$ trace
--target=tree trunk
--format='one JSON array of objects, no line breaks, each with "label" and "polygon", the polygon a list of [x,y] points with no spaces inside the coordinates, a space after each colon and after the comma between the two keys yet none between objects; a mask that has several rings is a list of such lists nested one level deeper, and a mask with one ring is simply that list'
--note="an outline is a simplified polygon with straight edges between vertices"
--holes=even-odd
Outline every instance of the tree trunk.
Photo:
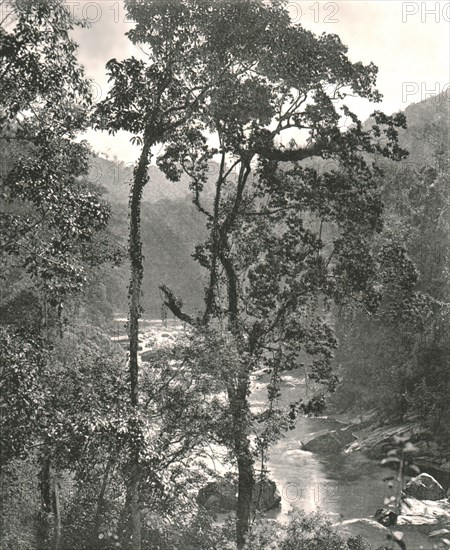
[{"label": "tree trunk", "polygon": [[[150,140],[144,138],[144,145],[139,160],[134,172],[134,179],[131,190],[130,199],[130,221],[129,254],[131,269],[131,276],[129,288],[129,339],[130,355],[129,359],[130,397],[132,407],[136,413],[139,407],[138,348],[139,319],[141,312],[140,298],[143,273],[143,263],[141,233],[141,202],[143,189],[148,180],[148,172],[149,158],[152,144]],[[141,550],[141,518],[139,496],[140,473],[139,460],[139,448],[137,444],[132,452],[131,461],[130,489],[131,499],[131,530],[132,538],[130,546],[131,550]]]},{"label": "tree trunk", "polygon": [[252,497],[254,485],[254,479],[253,460],[247,426],[247,418],[249,411],[247,396],[248,379],[244,379],[240,381],[236,394],[236,399],[234,407],[235,452],[237,460],[238,474],[238,489],[236,523],[236,540],[238,550],[244,548],[250,525],[251,509]]},{"label": "tree trunk", "polygon": [[53,540],[51,545],[54,550],[59,550],[60,546],[61,532],[61,514],[58,477],[51,464],[51,459],[47,450],[45,450],[39,475],[39,487],[41,499],[41,510],[38,519],[37,532],[38,548],[49,548],[51,519],[53,515]]},{"label": "tree trunk", "polygon": [[43,453],[41,464],[41,468],[38,475],[41,504],[37,519],[37,534],[36,532],[38,547],[40,550],[48,547],[50,527],[50,521],[52,510],[51,470],[51,462],[46,448]]},{"label": "tree trunk", "polygon": [[238,493],[237,506],[236,529],[236,538],[238,550],[244,548],[247,536],[250,526],[251,506],[254,483],[253,460],[251,454],[249,442],[246,437],[242,442],[245,445],[241,445],[241,454],[237,461],[238,467]]},{"label": "tree trunk", "polygon": [[[105,494],[110,474],[113,464],[113,459],[110,457],[107,464],[103,478],[101,487],[99,495],[97,501],[97,506],[94,525],[95,525],[94,532],[96,538],[101,532],[102,520],[106,510]],[[99,548],[102,546],[100,539],[96,539],[100,541]]]},{"label": "tree trunk", "polygon": [[[249,437],[249,428],[248,421],[250,413],[249,409],[248,394],[250,382],[250,375],[247,365],[241,364],[237,386],[229,395],[233,416],[234,438],[234,450],[237,462],[238,472],[238,489],[236,523],[236,540],[238,550],[244,548],[250,526],[251,508],[254,480],[253,459]],[[220,261],[225,270],[227,281],[229,330],[234,334],[237,340],[241,340],[240,329],[238,325],[238,280],[232,260],[227,255],[228,247],[227,232],[222,232],[222,249],[218,251]],[[245,345],[242,340],[240,345]]]},{"label": "tree trunk", "polygon": [[58,477],[55,471],[52,471],[52,493],[53,491],[52,499],[54,519],[53,549],[54,550],[60,550],[61,530],[61,511],[60,507],[59,486],[59,482]]},{"label": "tree trunk", "polygon": [[132,536],[131,545],[131,550],[141,550],[142,541],[141,532],[141,519],[140,500],[139,502],[140,494],[139,488],[140,476],[139,462],[138,457],[135,457],[134,462],[132,466],[130,487],[131,491],[131,532]]}]

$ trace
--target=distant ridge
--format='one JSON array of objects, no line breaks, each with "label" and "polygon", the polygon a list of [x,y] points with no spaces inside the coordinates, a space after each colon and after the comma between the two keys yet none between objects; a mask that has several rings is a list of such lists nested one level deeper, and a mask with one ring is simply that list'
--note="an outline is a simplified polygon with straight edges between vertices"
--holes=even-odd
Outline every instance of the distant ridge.
[{"label": "distant ridge", "polygon": [[[143,301],[146,317],[157,318],[161,315],[161,300],[158,287],[161,282],[171,287],[176,294],[185,300],[187,311],[193,312],[201,308],[205,283],[205,272],[191,257],[196,243],[201,242],[206,236],[205,219],[192,204],[188,178],[184,175],[179,182],[169,182],[157,167],[153,166],[149,170],[150,179],[144,191],[142,215],[142,235],[145,260],[144,268]],[[443,143],[449,143],[449,97],[446,92],[417,103],[409,105],[405,110],[408,128],[400,131],[400,144],[411,152],[405,163],[433,163],[432,155],[435,145],[427,141],[432,133],[427,130],[439,131],[443,137]],[[132,176],[132,167],[96,156],[91,163],[91,178],[104,189],[104,198],[112,203],[113,213],[111,228],[121,243],[126,246],[128,233],[128,202],[129,186]],[[113,301],[116,311],[126,312],[127,304],[128,266],[113,270],[109,278],[109,299]],[[207,196],[212,197],[216,165],[211,163],[211,180],[205,191]],[[449,147],[441,153],[448,155]]]}]

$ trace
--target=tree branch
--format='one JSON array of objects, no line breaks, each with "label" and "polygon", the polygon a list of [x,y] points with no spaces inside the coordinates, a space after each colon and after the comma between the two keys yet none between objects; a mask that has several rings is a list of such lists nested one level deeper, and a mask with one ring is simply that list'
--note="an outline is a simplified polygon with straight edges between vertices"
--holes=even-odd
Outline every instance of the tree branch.
[{"label": "tree branch", "polygon": [[265,147],[256,147],[255,152],[268,160],[284,162],[292,162],[299,161],[316,156],[320,156],[323,151],[323,146],[317,143],[309,147],[304,147],[296,149],[280,149]]},{"label": "tree branch", "polygon": [[189,315],[185,313],[181,309],[183,305],[181,300],[175,296],[172,290],[165,285],[161,284],[159,288],[162,294],[163,302],[176,317],[182,321],[187,323],[193,326],[197,324],[195,320]]}]

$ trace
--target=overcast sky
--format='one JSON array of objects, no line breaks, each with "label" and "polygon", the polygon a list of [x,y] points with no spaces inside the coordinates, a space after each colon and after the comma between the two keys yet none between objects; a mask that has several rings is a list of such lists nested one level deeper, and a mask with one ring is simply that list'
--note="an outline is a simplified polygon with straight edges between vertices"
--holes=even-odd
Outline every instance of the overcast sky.
[{"label": "overcast sky", "polygon": [[[338,34],[349,49],[349,56],[352,61],[374,62],[379,68],[378,87],[384,97],[382,104],[375,106],[361,100],[355,102],[350,106],[364,119],[376,108],[380,108],[389,114],[444,90],[449,94],[450,70],[450,1],[430,1],[424,2],[388,0],[363,1],[359,0],[329,1],[289,0],[288,8],[292,18],[308,29],[318,33],[326,32]],[[111,58],[123,59],[136,52],[124,34],[132,26],[126,19],[123,2],[119,0],[78,1],[66,0],[67,4],[77,16],[87,18],[91,23],[91,28],[75,30],[74,37],[79,44],[79,58],[89,76],[94,80],[97,98],[104,97],[107,89],[105,63]],[[126,162],[135,162],[138,153],[136,148],[129,143],[129,137],[126,133],[112,137],[104,133],[91,131],[87,136],[95,150],[117,157]]]}]

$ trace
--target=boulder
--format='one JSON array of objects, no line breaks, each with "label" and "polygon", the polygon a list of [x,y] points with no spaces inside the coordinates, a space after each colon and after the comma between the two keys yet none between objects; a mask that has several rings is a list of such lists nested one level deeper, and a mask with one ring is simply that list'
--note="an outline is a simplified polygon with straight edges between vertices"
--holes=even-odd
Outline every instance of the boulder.
[{"label": "boulder", "polygon": [[209,483],[199,491],[197,498],[198,504],[213,512],[218,512],[231,511],[236,509],[237,499],[237,488],[236,483],[224,479],[222,480]]},{"label": "boulder", "polygon": [[311,452],[318,453],[333,454],[341,451],[348,445],[352,443],[355,439],[350,426],[341,429],[328,431],[330,430],[323,431],[316,433],[308,440],[302,444],[302,449]]},{"label": "boulder", "polygon": [[349,446],[348,452],[360,451],[370,458],[376,460],[384,458],[387,452],[393,448],[393,440],[396,436],[408,439],[415,444],[419,441],[423,434],[423,429],[413,424],[405,424],[403,425],[370,427],[360,430],[356,427],[352,428],[357,431],[358,439]]},{"label": "boulder", "polygon": [[281,502],[281,496],[276,486],[275,482],[269,479],[260,480],[255,483],[252,502],[254,509],[266,511],[270,510],[279,506]]},{"label": "boulder", "polygon": [[[237,503],[237,483],[223,478],[222,480],[211,482],[201,489],[198,494],[197,499],[198,504],[213,512],[218,512],[235,511]],[[268,511],[280,505],[281,501],[281,496],[277,489],[276,484],[271,480],[267,479],[262,481],[260,480],[255,483],[252,502],[253,509],[257,509],[263,511]]]},{"label": "boulder", "polygon": [[356,519],[345,520],[334,525],[336,526],[346,538],[359,536],[371,543],[374,548],[383,547],[386,545],[388,535],[390,535],[390,530],[373,519],[359,518],[354,518]]},{"label": "boulder", "polygon": [[[360,518],[345,520],[335,525],[346,538],[360,536],[374,548],[393,548],[390,541],[393,533],[401,538],[403,532],[403,539],[408,550],[415,550],[421,548],[429,550],[431,547],[427,532],[419,532],[417,526],[411,525],[406,525],[396,526],[392,530],[382,525],[373,519]],[[396,549],[400,550],[400,545],[395,545]]]},{"label": "boulder", "polygon": [[443,499],[445,496],[445,491],[438,481],[436,481],[430,474],[422,473],[408,482],[404,490],[405,495],[420,500],[430,500],[435,501]]},{"label": "boulder", "polygon": [[389,527],[397,524],[397,520],[398,516],[394,511],[386,508],[381,508],[376,511],[374,516],[376,521],[385,527]]},{"label": "boulder", "polygon": [[439,501],[425,500],[423,501],[411,498],[403,498],[402,505],[401,514],[398,518],[398,524],[401,525],[422,525],[420,526],[431,525],[429,526],[450,522],[450,503],[445,499]]}]

